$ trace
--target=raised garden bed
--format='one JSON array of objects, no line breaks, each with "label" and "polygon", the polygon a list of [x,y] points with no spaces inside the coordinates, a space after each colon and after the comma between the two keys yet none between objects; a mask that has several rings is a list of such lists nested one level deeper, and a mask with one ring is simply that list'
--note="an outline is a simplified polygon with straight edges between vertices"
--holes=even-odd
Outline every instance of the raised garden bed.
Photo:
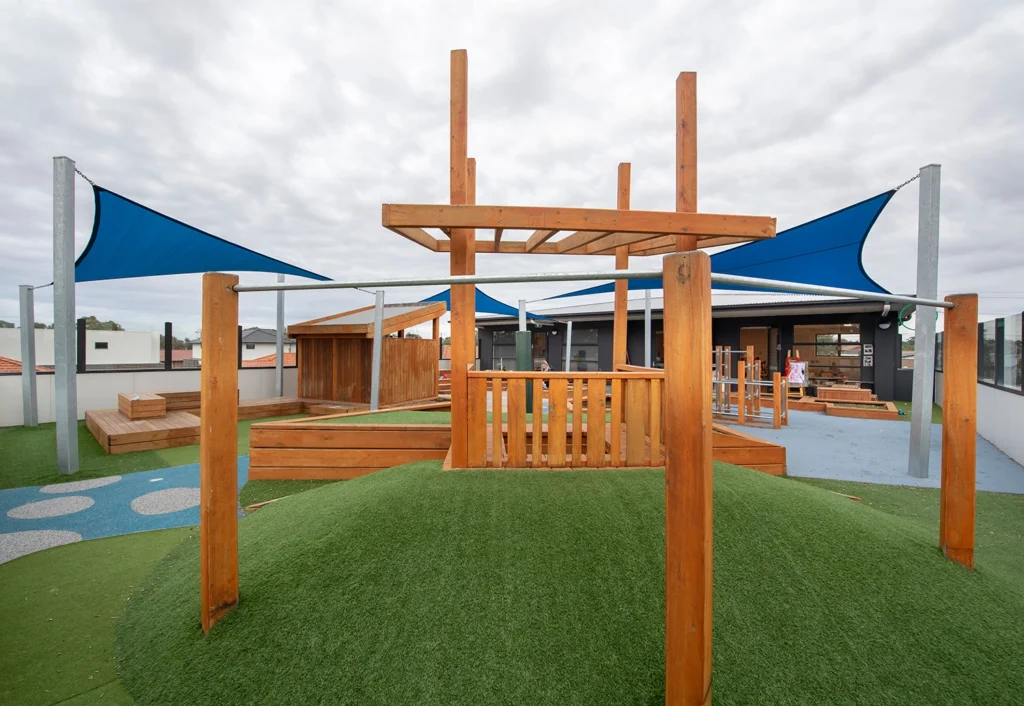
[{"label": "raised garden bed", "polygon": [[871,402],[828,402],[825,406],[825,413],[830,416],[867,419],[892,420],[899,420],[899,410],[890,402],[875,401]]}]

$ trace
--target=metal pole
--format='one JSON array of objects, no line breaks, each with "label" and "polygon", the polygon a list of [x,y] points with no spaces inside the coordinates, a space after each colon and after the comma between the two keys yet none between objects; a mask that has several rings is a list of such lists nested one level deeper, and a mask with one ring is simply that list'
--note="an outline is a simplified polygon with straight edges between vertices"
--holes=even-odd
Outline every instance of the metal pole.
[{"label": "metal pole", "polygon": [[[936,317],[930,310],[917,309],[915,319],[915,344],[908,474],[920,478],[928,478],[930,451],[934,376],[934,356]],[[918,253],[917,264],[917,296],[934,299],[937,295],[939,243],[940,187],[940,165],[931,164],[920,168]]]},{"label": "metal pole", "polygon": [[651,294],[649,288],[645,292],[645,337],[644,341],[645,359],[645,367],[651,368],[652,363],[652,334],[651,311]]},{"label": "metal pole", "polygon": [[527,331],[526,322],[526,306],[525,308],[526,300],[521,298],[519,301],[519,331]]},{"label": "metal pole", "polygon": [[19,285],[20,301],[20,325],[23,407],[23,424],[27,427],[34,427],[38,425],[38,411],[36,385],[36,368],[34,310],[34,291],[32,285]]},{"label": "metal pole", "polygon": [[[282,397],[284,389],[283,378],[284,334],[285,323],[284,322],[284,308],[285,292],[278,289],[277,296],[276,348],[275,371],[275,393],[277,397]],[[277,279],[278,283],[282,283],[286,280],[284,274],[278,274]]]},{"label": "metal pole", "polygon": [[[658,271],[633,270],[621,270],[609,272],[573,272],[499,275],[461,275],[421,278],[412,278],[373,280],[353,280],[341,282],[319,282],[313,283],[234,286],[234,292],[289,291],[397,287],[416,287],[440,285],[594,281],[611,280],[661,279]],[[944,301],[910,296],[787,282],[767,279],[713,273],[711,277],[714,284],[813,294],[834,297],[942,308],[947,310],[953,305]]]},{"label": "metal pole", "polygon": [[376,411],[379,407],[380,377],[381,370],[384,290],[376,290],[376,296],[374,314],[374,322],[372,352],[372,362],[370,404],[371,411]]},{"label": "metal pole", "polygon": [[68,475],[76,473],[79,468],[77,410],[75,292],[74,252],[75,248],[75,162],[67,157],[54,157],[53,198],[54,349],[57,457],[58,473]]},{"label": "metal pole", "polygon": [[164,339],[164,370],[170,370],[173,368],[173,326],[172,322],[165,322]]},{"label": "metal pole", "polygon": [[566,352],[564,364],[564,369],[566,372],[570,372],[571,358],[572,332],[573,323],[571,319],[567,322],[566,339]]}]

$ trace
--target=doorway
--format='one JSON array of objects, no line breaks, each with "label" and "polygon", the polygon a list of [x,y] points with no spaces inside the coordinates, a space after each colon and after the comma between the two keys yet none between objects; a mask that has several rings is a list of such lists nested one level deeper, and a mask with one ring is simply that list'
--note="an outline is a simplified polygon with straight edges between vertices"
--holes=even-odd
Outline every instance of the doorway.
[{"label": "doorway", "polygon": [[534,332],[532,335],[532,348],[533,368],[536,372],[541,369],[542,363],[548,359],[548,336],[546,332]]},{"label": "doorway", "polygon": [[762,365],[762,378],[767,380],[770,376],[770,369],[773,361],[769,357],[769,347],[770,329],[767,327],[744,327],[740,329],[740,348],[744,350],[749,347],[753,347],[754,357],[760,360],[768,365]]}]

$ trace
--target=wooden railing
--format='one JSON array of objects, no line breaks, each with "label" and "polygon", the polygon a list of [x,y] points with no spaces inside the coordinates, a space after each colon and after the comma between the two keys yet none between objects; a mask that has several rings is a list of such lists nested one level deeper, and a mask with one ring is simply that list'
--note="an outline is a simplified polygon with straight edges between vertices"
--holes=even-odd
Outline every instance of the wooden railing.
[{"label": "wooden railing", "polygon": [[[468,452],[469,468],[610,468],[663,466],[664,417],[662,399],[664,371],[642,368],[638,370],[607,372],[554,372],[468,371]],[[527,386],[532,390],[532,406],[527,408]]]}]

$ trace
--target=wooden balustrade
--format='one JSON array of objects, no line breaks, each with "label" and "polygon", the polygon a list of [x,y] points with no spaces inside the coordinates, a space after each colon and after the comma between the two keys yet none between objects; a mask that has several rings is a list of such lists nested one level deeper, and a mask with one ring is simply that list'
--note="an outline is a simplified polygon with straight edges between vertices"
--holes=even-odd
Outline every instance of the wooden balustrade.
[{"label": "wooden balustrade", "polygon": [[[469,468],[617,468],[663,466],[664,413],[662,389],[665,371],[619,365],[630,369],[611,372],[578,372],[468,371]],[[527,384],[533,388],[533,408],[526,407]],[[488,390],[491,396],[491,413],[487,411]]]}]

